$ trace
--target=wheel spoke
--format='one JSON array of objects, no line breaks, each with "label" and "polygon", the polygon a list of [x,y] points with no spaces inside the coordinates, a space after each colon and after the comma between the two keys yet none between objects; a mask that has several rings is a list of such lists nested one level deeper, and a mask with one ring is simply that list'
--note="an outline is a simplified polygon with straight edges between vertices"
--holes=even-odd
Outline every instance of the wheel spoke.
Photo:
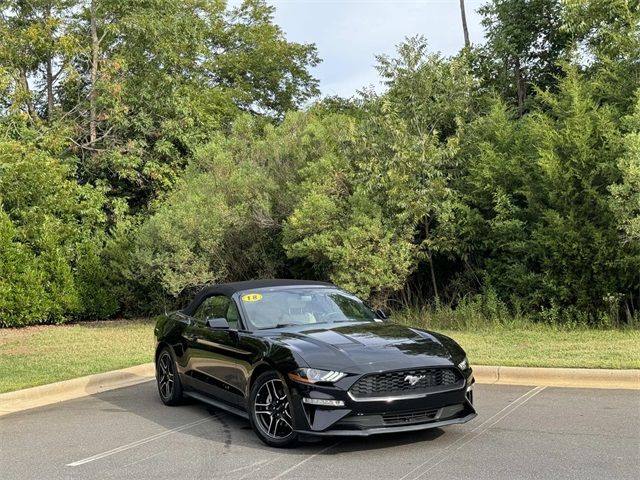
[{"label": "wheel spoke", "polygon": [[286,424],[289,429],[292,430],[293,430],[292,426],[284,417],[280,417],[279,420]]},{"label": "wheel spoke", "polygon": [[276,417],[273,427],[273,431],[272,435],[275,437],[277,437],[278,426],[280,422],[281,421],[279,417],[277,419]]},{"label": "wheel spoke", "polygon": [[258,427],[268,436],[274,438],[285,438],[293,433],[292,418],[290,411],[290,404],[287,399],[286,386],[278,379],[274,379],[266,382],[260,387],[256,396],[256,403],[253,404],[253,409]]},{"label": "wheel spoke", "polygon": [[277,399],[277,395],[275,389],[274,382],[273,380],[267,383],[267,388],[269,395],[269,401],[273,401]]},{"label": "wheel spoke", "polygon": [[172,360],[169,354],[165,352],[160,358],[158,363],[159,369],[158,385],[161,396],[165,399],[169,399],[173,393],[174,379],[174,372]]}]

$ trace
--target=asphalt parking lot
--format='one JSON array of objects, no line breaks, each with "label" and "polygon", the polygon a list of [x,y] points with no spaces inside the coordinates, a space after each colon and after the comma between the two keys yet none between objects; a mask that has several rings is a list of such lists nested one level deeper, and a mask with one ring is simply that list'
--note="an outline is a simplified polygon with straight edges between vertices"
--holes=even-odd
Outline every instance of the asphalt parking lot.
[{"label": "asphalt parking lot", "polygon": [[49,406],[0,417],[0,479],[163,479],[167,478],[244,480],[249,479],[383,479],[404,480],[427,479],[637,479],[640,475],[640,391],[572,389],[514,386],[477,385],[475,395],[480,417],[464,425],[413,433],[350,439],[324,439],[289,451],[267,448],[255,437],[246,421],[197,403],[171,408],[160,404],[153,381],[143,384]]}]

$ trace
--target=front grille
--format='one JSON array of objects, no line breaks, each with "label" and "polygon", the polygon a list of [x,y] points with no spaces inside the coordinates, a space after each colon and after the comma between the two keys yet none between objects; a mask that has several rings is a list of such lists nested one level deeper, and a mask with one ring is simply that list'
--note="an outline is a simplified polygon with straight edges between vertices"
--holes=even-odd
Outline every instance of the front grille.
[{"label": "front grille", "polygon": [[[352,397],[358,399],[364,399],[380,397],[387,397],[406,396],[431,393],[462,387],[464,380],[454,368],[427,368],[379,373],[366,375],[354,383],[350,390]],[[411,384],[417,377],[418,380]]]},{"label": "front grille", "polygon": [[416,410],[391,413],[386,413],[382,415],[384,423],[388,425],[412,423],[418,423],[433,420],[435,419],[438,413],[438,409],[431,409],[429,410]]}]

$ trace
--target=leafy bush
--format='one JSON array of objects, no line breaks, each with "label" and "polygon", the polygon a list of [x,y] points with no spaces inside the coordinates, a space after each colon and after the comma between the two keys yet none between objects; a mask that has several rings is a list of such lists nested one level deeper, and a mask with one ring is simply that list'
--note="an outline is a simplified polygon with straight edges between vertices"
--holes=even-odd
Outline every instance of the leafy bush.
[{"label": "leafy bush", "polygon": [[517,120],[512,119],[508,110],[498,105],[487,115],[479,118],[468,131],[465,141],[469,169],[461,184],[477,230],[469,240],[476,252],[485,289],[494,289],[505,300],[516,299],[528,312],[539,312],[544,320],[555,322],[572,321],[598,323],[609,314],[611,298],[618,298],[616,309],[638,283],[638,244],[620,242],[617,222],[611,209],[612,199],[608,188],[622,176],[617,161],[624,153],[613,111],[596,103],[592,86],[572,69],[561,83],[558,94],[540,92],[541,108]]},{"label": "leafy bush", "polygon": [[101,191],[92,187],[79,185],[73,178],[73,169],[34,147],[7,141],[0,143],[0,283],[3,292],[0,310],[0,326],[15,326],[46,322],[63,322],[83,314],[110,315],[116,310],[116,304],[112,299],[96,311],[96,301],[104,304],[110,288],[97,292],[98,282],[87,283],[87,279],[97,280],[101,275],[99,255],[102,245],[105,217],[103,212],[104,196]]}]

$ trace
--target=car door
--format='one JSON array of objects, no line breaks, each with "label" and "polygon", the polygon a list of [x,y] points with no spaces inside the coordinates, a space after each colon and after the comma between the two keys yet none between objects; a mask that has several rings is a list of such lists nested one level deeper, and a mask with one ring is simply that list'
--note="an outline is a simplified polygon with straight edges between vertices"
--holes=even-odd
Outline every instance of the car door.
[{"label": "car door", "polygon": [[[191,386],[202,392],[231,404],[242,404],[244,397],[246,381],[246,372],[250,371],[251,352],[242,348],[238,329],[241,324],[238,309],[233,299],[223,295],[213,295],[204,299],[193,315],[191,325],[185,328],[184,335],[187,342],[187,356],[189,360],[189,382]],[[223,318],[227,321],[229,328],[213,328],[207,324],[207,320]]]}]

